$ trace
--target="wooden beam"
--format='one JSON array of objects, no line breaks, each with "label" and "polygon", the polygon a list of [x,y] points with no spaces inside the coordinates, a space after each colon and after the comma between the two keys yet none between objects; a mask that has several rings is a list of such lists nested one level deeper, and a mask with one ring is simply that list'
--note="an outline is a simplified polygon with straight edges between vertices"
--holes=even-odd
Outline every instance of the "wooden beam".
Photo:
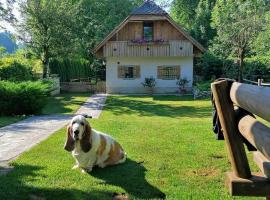
[{"label": "wooden beam", "polygon": [[252,196],[263,197],[270,196],[270,184],[269,179],[265,177],[261,174],[260,173],[256,174],[254,174],[251,178],[247,179],[240,178],[235,175],[234,173],[230,172],[227,173],[226,185],[228,186],[230,194],[233,196]]},{"label": "wooden beam", "polygon": [[253,146],[269,159],[270,159],[270,128],[258,121],[253,117],[249,115],[247,115],[240,119],[238,126],[239,131]]},{"label": "wooden beam", "polygon": [[153,21],[166,20],[166,16],[164,15],[131,15],[129,19],[131,21]]},{"label": "wooden beam", "polygon": [[235,175],[241,178],[250,178],[251,176],[250,168],[248,162],[243,143],[242,142],[238,130],[235,117],[235,113],[234,108],[229,96],[230,86],[230,82],[225,80],[212,83],[211,86],[214,98],[215,103],[220,121],[225,139],[226,145],[229,153],[229,157],[232,165],[233,171]]},{"label": "wooden beam", "polygon": [[263,174],[269,179],[270,177],[270,160],[265,157],[264,155],[257,151],[253,153],[253,159],[254,161],[260,169]]},{"label": "wooden beam", "polygon": [[246,84],[234,82],[232,85],[230,92],[230,96],[232,101],[238,106],[248,111],[261,117],[266,120],[270,121],[270,88],[268,87],[261,87],[248,84]]}]

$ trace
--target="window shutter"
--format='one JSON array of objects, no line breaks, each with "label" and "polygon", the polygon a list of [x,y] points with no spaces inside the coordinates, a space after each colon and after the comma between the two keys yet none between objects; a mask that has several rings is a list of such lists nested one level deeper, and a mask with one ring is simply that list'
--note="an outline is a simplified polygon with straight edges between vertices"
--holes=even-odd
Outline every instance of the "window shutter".
[{"label": "window shutter", "polygon": [[119,80],[120,78],[124,78],[124,66],[118,66],[118,76]]},{"label": "window shutter", "polygon": [[176,79],[180,79],[181,75],[181,70],[180,66],[176,66]]},{"label": "window shutter", "polygon": [[139,79],[140,77],[140,66],[135,66],[135,70],[136,74],[135,76],[137,76],[134,78]]},{"label": "window shutter", "polygon": [[158,66],[157,69],[157,77],[158,79],[162,79],[162,66]]}]

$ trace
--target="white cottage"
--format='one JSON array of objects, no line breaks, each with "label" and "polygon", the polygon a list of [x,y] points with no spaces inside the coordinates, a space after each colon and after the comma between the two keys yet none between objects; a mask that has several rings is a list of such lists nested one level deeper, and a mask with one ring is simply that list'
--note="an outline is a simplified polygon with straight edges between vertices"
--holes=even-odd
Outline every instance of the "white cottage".
[{"label": "white cottage", "polygon": [[106,89],[107,93],[145,93],[146,91],[141,83],[147,78],[153,77],[156,81],[156,85],[154,91],[156,93],[175,93],[178,89],[176,83],[178,78],[185,78],[189,80],[188,87],[191,88],[193,81],[193,62],[194,56],[200,55],[205,49],[193,38],[174,22],[167,12],[162,9],[152,1],[146,1],[139,7],[133,10],[129,16],[121,23],[101,42],[93,50],[94,54],[99,58],[105,59],[106,63]]}]

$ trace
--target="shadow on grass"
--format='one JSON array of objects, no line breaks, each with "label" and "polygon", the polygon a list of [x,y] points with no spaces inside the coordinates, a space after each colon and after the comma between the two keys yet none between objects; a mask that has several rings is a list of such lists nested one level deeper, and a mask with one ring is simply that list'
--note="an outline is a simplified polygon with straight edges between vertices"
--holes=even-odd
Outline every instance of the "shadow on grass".
[{"label": "shadow on grass", "polygon": [[[0,175],[0,199],[20,199],[40,200],[51,199],[89,199],[94,200],[107,199],[111,199],[114,191],[108,190],[95,190],[90,187],[83,190],[85,191],[71,188],[67,188],[60,185],[56,188],[36,187],[26,184],[32,182],[45,180],[47,176],[39,172],[41,170],[45,168],[40,166],[27,165],[14,165],[14,169],[6,175]],[[139,199],[161,199],[165,198],[165,194],[158,189],[147,182],[145,178],[145,173],[146,169],[141,165],[132,160],[128,160],[125,164],[109,167],[102,169],[96,167],[90,175],[93,176],[104,181],[97,184],[108,184],[122,188],[132,197]],[[56,175],[55,179],[63,179],[63,177],[57,177]],[[80,182],[74,182],[74,184],[80,185]]]},{"label": "shadow on grass", "polygon": [[[13,171],[5,175],[0,175],[0,199],[12,200],[14,199],[18,200],[23,199],[32,200],[61,199],[89,199],[93,200],[108,199],[112,199],[112,192],[101,191],[93,190],[86,192],[81,190],[68,188],[66,189],[60,186],[60,184],[58,188],[42,188],[29,186],[24,182],[30,182],[39,179],[46,179],[46,176],[39,174],[39,170],[44,168],[39,166],[25,165],[15,165]],[[80,184],[79,182],[73,184]]]},{"label": "shadow on grass", "polygon": [[89,93],[64,93],[57,96],[51,97],[49,97],[48,102],[44,108],[42,110],[42,114],[49,114],[66,113],[70,113],[74,111],[72,108],[66,107],[69,105],[79,106],[83,104],[86,101],[81,101],[76,98],[79,97],[89,97],[92,95]]},{"label": "shadow on grass", "polygon": [[[106,109],[116,115],[129,114],[137,114],[141,116],[159,116],[175,118],[176,117],[189,117],[193,118],[203,117],[207,117],[211,116],[211,111],[210,107],[188,106],[178,105],[162,104],[156,101],[146,101],[140,100],[140,97],[135,99],[130,99],[115,97],[109,97],[106,103]],[[155,97],[158,98],[165,100],[166,97]],[[168,97],[167,98],[169,99],[165,101],[169,101],[172,98]],[[172,99],[173,101],[177,101],[173,98]],[[177,97],[180,98],[181,100],[181,97]],[[189,99],[188,96],[187,99]]]},{"label": "shadow on grass", "polygon": [[108,184],[117,186],[122,188],[130,195],[136,199],[165,199],[165,194],[155,187],[148,183],[145,177],[146,168],[141,164],[139,164],[133,160],[127,159],[127,161],[123,164],[105,168],[103,169],[99,168],[95,168],[90,174],[90,175],[95,177],[104,181],[102,184]]}]

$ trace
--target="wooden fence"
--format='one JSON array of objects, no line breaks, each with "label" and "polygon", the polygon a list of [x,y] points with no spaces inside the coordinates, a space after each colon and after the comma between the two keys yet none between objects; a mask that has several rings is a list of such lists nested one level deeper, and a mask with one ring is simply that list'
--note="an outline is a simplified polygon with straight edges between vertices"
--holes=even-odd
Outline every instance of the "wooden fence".
[{"label": "wooden fence", "polygon": [[262,86],[266,86],[270,87],[270,83],[267,83],[263,82],[263,79],[258,79],[258,81],[257,82],[246,79],[242,79],[244,80],[244,82],[255,85]]},{"label": "wooden fence", "polygon": [[[266,87],[260,87],[248,84],[233,82],[226,80],[222,80],[211,84],[214,99],[224,136],[232,167],[232,172],[227,173],[227,180],[226,182],[232,196],[257,196],[266,197],[266,199],[270,199],[270,128],[254,118],[251,114],[252,113],[270,122],[270,88]],[[257,174],[251,173],[243,142],[243,137],[258,150],[254,154],[254,160],[262,172]],[[241,116],[236,114],[236,107],[240,108],[243,111]]]}]

